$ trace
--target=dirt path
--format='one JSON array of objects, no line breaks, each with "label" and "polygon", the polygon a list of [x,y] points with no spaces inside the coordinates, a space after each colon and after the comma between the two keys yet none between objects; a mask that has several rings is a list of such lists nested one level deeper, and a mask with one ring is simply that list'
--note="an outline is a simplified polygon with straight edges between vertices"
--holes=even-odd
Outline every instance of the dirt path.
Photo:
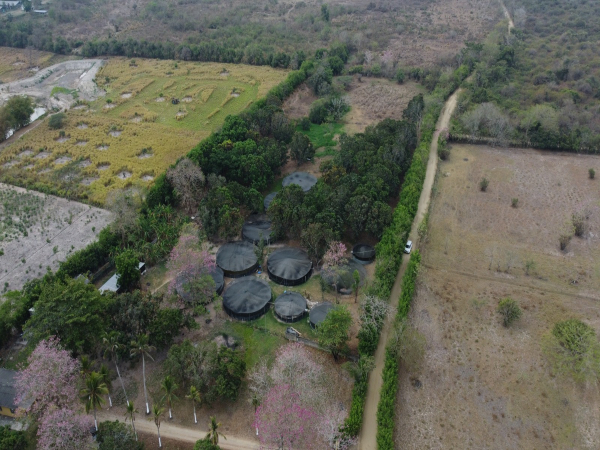
[{"label": "dirt path", "polygon": [[[166,420],[161,422],[160,431],[161,437],[180,441],[193,443],[205,437],[207,433],[199,424],[197,428],[186,428],[171,424]],[[259,449],[260,445],[256,442],[227,435],[225,439],[219,439],[219,446],[225,450],[244,450]],[[157,438],[157,430],[153,421],[149,420],[141,413],[135,421],[136,429],[138,433],[151,434]],[[104,412],[98,412],[99,421],[107,420],[112,421],[116,420],[123,421],[123,417]]]},{"label": "dirt path", "polygon": [[[369,378],[369,383],[365,405],[362,428],[359,443],[359,450],[377,450],[376,442],[377,424],[376,414],[381,392],[382,382],[382,373],[385,357],[385,348],[388,340],[388,336],[394,317],[389,317],[383,327],[375,357],[375,366]],[[420,198],[417,213],[413,222],[409,237],[413,242],[417,242],[416,235],[418,226],[423,219],[428,210],[438,162],[437,145],[438,137],[441,130],[448,127],[451,116],[455,108],[460,88],[448,99],[438,121],[432,141],[423,189]],[[391,304],[395,305],[400,297],[401,287],[401,282],[409,260],[409,255],[403,254],[402,261],[390,297]]]},{"label": "dirt path", "polygon": [[505,16],[508,21],[508,33],[511,34],[511,32],[514,27],[514,22],[505,4],[502,0],[500,0],[500,3],[503,10],[503,12]]}]

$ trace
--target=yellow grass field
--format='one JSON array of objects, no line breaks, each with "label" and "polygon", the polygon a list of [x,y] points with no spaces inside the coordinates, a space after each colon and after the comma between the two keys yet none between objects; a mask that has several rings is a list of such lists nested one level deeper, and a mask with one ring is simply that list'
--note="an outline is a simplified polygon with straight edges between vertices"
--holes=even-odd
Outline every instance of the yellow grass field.
[{"label": "yellow grass field", "polygon": [[[5,149],[0,156],[0,176],[20,176],[51,184],[58,182],[55,170],[71,164],[80,183],[76,189],[92,202],[102,204],[110,190],[135,184],[147,186],[160,173],[221,125],[227,115],[239,113],[287,77],[287,71],[263,67],[240,65],[116,58],[109,60],[97,74],[96,81],[99,87],[106,90],[106,96],[88,104],[81,104],[69,110],[62,130],[52,130],[44,123]],[[173,104],[172,99],[179,99],[179,104]]]}]

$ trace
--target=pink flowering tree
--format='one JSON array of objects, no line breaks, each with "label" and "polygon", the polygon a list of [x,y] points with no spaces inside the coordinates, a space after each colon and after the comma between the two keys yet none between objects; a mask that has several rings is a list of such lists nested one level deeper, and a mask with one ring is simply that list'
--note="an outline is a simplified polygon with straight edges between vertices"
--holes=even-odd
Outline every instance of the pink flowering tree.
[{"label": "pink flowering tree", "polygon": [[347,412],[345,408],[330,404],[319,417],[316,428],[317,432],[324,442],[325,448],[335,450],[347,450],[356,444],[357,440],[348,435],[340,431],[344,423],[347,416]]},{"label": "pink flowering tree", "polygon": [[337,299],[341,265],[342,267],[347,261],[346,254],[347,248],[342,242],[336,241],[332,241],[329,246],[323,258],[323,274],[334,287]]},{"label": "pink flowering tree", "polygon": [[18,373],[16,380],[16,403],[30,400],[34,401],[26,411],[36,417],[40,417],[51,408],[68,409],[78,400],[78,387],[80,364],[77,360],[71,357],[70,353],[62,348],[58,338],[52,337],[40,342],[28,358],[28,366]]},{"label": "pink flowering tree", "polygon": [[307,349],[301,343],[291,343],[281,347],[277,352],[276,358],[271,370],[271,378],[274,385],[283,385],[287,384],[292,391],[298,393],[302,394],[304,404],[314,406],[319,397],[324,376],[323,368],[320,364],[316,363]]},{"label": "pink flowering tree", "polygon": [[207,251],[202,249],[197,228],[191,227],[183,232],[177,244],[171,252],[167,266],[171,280],[169,287],[169,294],[177,293],[186,301],[194,305],[209,303],[214,296],[215,285],[210,273],[216,266],[214,256]]},{"label": "pink flowering tree", "polygon": [[315,430],[317,415],[310,409],[303,406],[300,394],[292,390],[289,385],[275,385],[268,393],[262,403],[257,409],[255,416],[255,424],[261,444],[269,448],[274,447],[278,449],[315,448]]},{"label": "pink flowering tree", "polygon": [[40,422],[37,434],[38,438],[37,448],[41,450],[85,450],[93,448],[92,437],[90,431],[92,424],[90,418],[76,413],[70,409],[66,408],[52,410],[44,415]]}]

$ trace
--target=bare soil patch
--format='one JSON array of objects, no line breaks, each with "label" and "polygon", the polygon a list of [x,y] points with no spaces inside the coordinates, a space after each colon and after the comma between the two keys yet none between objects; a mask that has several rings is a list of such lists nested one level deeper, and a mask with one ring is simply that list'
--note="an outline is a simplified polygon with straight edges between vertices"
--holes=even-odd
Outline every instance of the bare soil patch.
[{"label": "bare soil patch", "polygon": [[65,137],[60,137],[55,139],[55,141],[59,143],[64,143],[66,142],[71,138],[67,136],[63,136]]},{"label": "bare soil patch", "polygon": [[362,81],[354,80],[347,94],[348,99],[351,105],[351,109],[344,119],[346,123],[346,130],[350,133],[362,132],[368,126],[387,118],[398,120],[402,118],[402,114],[411,99],[423,91],[422,87],[413,82],[401,84],[385,79],[363,77]]},{"label": "bare soil patch", "polygon": [[128,99],[132,97],[132,93],[123,93],[121,96],[122,99]]},{"label": "bare soil patch", "polygon": [[21,158],[25,158],[30,156],[34,154],[33,150],[31,149],[26,149],[19,153],[18,157]]},{"label": "bare soil patch", "polygon": [[[449,161],[441,163],[436,194],[433,199],[426,242],[422,243],[423,261],[410,321],[426,336],[427,344],[423,368],[417,374],[401,370],[397,414],[396,447],[406,449],[437,448],[600,448],[600,396],[596,387],[575,385],[571,379],[553,376],[539,343],[557,321],[573,317],[581,319],[600,332],[599,290],[600,250],[600,208],[597,181],[588,179],[587,170],[600,164],[600,158],[520,149],[496,149],[483,146],[453,145]],[[587,230],[583,238],[573,238],[566,252],[559,251],[558,234],[571,214],[583,208],[588,213]],[[518,301],[523,311],[523,318],[509,329],[504,328],[495,310],[499,300],[508,296]],[[487,192],[481,192],[478,184],[483,175],[490,180]],[[528,274],[524,264],[532,260],[536,265]],[[519,198],[518,208],[511,207],[511,198]]]},{"label": "bare soil patch", "polygon": [[108,150],[109,146],[110,145],[103,144],[105,145],[100,145],[96,147],[97,150],[104,151]]},{"label": "bare soil patch", "polygon": [[43,152],[39,152],[35,157],[35,159],[45,159],[51,155],[51,153],[49,152],[41,151]]},{"label": "bare soil patch", "polygon": [[62,156],[56,159],[55,159],[54,163],[57,165],[64,164],[68,162],[72,161],[72,157],[68,156]]},{"label": "bare soil patch", "polygon": [[146,174],[141,177],[142,181],[148,182],[154,180],[154,176]]},{"label": "bare soil patch", "polygon": [[123,170],[116,174],[117,178],[122,179],[127,179],[131,177],[132,176],[131,172],[127,171],[128,170]]},{"label": "bare soil patch", "polygon": [[114,130],[109,132],[109,135],[113,137],[119,137],[122,133],[123,132],[118,130]]},{"label": "bare soil patch", "polygon": [[3,167],[6,168],[10,168],[15,166],[19,164],[19,161],[15,160],[11,160],[3,164]]},{"label": "bare soil patch", "polygon": [[84,123],[82,123],[76,126],[78,127],[76,128],[81,129],[87,129],[88,127],[88,125]]},{"label": "bare soil patch", "polygon": [[189,103],[193,101],[193,98],[189,96],[186,96],[181,99],[182,102]]},{"label": "bare soil patch", "polygon": [[79,141],[75,144],[78,146],[83,146],[87,145],[87,141],[81,140],[83,141]]},{"label": "bare soil patch", "polygon": [[[3,199],[0,215],[3,239],[0,245],[4,252],[0,260],[0,282],[11,290],[20,289],[26,281],[43,275],[48,267],[55,271],[59,265],[59,261],[64,261],[69,255],[96,240],[96,234],[112,220],[112,215],[107,211],[76,202],[11,186],[0,184],[0,195]],[[27,236],[17,230],[14,224],[20,222],[26,226]]]},{"label": "bare soil patch", "polygon": [[154,101],[159,102],[163,102],[165,101],[165,97],[159,97]]},{"label": "bare soil patch", "polygon": [[97,170],[102,171],[106,170],[110,167],[110,163],[103,163],[98,165]]},{"label": "bare soil patch", "polygon": [[287,116],[292,119],[296,119],[308,116],[311,104],[317,99],[317,97],[312,90],[306,84],[302,84],[290,97],[288,97],[283,104],[283,109]]},{"label": "bare soil patch", "polygon": [[79,163],[79,167],[83,168],[87,168],[88,167],[92,164],[91,160],[87,159],[85,160],[84,160]]},{"label": "bare soil patch", "polygon": [[82,185],[87,186],[91,185],[94,182],[100,178],[96,177],[85,177],[81,182]]}]

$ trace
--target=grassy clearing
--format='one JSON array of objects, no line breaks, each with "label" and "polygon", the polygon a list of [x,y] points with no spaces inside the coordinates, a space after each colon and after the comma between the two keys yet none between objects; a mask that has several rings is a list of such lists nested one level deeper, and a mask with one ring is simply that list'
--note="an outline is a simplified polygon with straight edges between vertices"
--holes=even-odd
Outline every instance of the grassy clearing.
[{"label": "grassy clearing", "polygon": [[[337,144],[336,136],[338,136],[344,132],[344,124],[340,123],[324,123],[320,125],[312,124],[308,131],[302,130],[299,126],[296,130],[309,137],[316,151],[315,157],[321,157],[335,154],[335,148]],[[322,149],[321,152],[317,150]]]},{"label": "grassy clearing", "polygon": [[[227,115],[239,113],[286,77],[287,72],[266,67],[173,61],[131,60],[111,59],[97,74],[97,85],[107,91],[106,96],[90,104],[71,109],[67,114],[65,125],[61,131],[50,130],[44,123],[5,149],[0,162],[3,176],[55,186],[62,184],[65,180],[56,180],[56,170],[68,162],[80,162],[73,165],[78,183],[75,189],[80,196],[101,204],[110,190],[135,184],[145,186],[191,148],[221,125]],[[179,104],[173,104],[171,99],[179,99]],[[56,88],[56,92],[63,92],[62,88]]]}]

